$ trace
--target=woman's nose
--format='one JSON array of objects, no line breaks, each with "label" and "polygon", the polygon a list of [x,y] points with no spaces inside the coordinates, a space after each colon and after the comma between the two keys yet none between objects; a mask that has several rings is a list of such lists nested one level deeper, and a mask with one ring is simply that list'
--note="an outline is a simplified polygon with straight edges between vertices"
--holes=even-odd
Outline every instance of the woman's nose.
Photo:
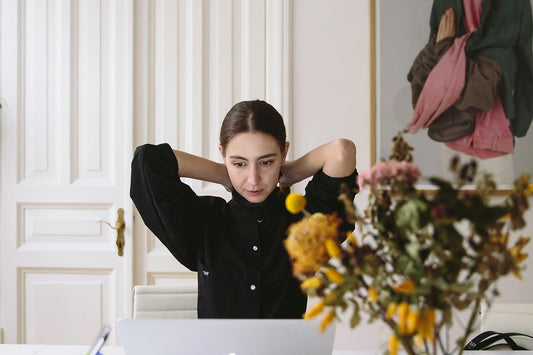
[{"label": "woman's nose", "polygon": [[260,179],[259,173],[259,169],[255,166],[252,165],[250,168],[248,176],[248,180],[249,184],[253,185],[257,185]]}]

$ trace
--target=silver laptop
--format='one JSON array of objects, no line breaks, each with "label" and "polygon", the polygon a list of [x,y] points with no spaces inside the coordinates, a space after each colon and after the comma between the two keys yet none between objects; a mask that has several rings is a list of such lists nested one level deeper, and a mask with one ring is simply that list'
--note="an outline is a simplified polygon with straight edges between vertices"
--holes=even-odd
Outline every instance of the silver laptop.
[{"label": "silver laptop", "polygon": [[119,335],[125,351],[125,355],[145,355],[149,354],[166,355],[176,355],[180,354],[195,355],[298,355],[302,354],[315,355],[328,355],[332,353],[335,331],[334,323],[323,333],[318,332],[318,321],[313,321],[294,319],[287,320],[271,319],[120,319],[117,324]]}]

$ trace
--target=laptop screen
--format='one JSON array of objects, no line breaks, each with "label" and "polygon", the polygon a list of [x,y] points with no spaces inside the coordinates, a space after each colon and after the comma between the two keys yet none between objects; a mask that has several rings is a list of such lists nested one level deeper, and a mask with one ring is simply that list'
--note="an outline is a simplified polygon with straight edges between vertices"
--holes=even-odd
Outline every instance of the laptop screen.
[{"label": "laptop screen", "polygon": [[298,354],[323,355],[332,353],[335,331],[334,323],[323,333],[318,333],[318,321],[312,321],[297,319],[136,319],[123,319],[118,321],[118,327],[119,335],[125,351],[125,355],[143,355],[147,354],[170,355],[180,354],[195,355],[243,355],[247,354],[260,355],[281,355]]}]

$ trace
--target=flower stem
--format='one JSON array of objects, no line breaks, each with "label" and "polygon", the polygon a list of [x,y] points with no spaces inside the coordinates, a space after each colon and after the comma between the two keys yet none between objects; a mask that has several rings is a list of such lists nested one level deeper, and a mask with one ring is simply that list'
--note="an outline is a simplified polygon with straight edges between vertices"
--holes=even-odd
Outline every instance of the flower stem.
[{"label": "flower stem", "polygon": [[[408,338],[404,336],[399,336],[399,338],[405,351],[410,355],[416,355],[416,352],[414,351],[412,342],[410,342]],[[396,323],[393,321],[389,319],[384,319],[384,321],[391,329],[394,332],[397,327]]]},{"label": "flower stem", "polygon": [[402,336],[403,337],[400,337],[402,345],[403,345],[405,351],[410,355],[416,355],[416,352],[414,351],[412,342],[410,342],[407,338]]},{"label": "flower stem", "polygon": [[[475,304],[470,315],[470,316],[464,335],[461,339],[458,346],[459,346],[459,351],[458,355],[462,355],[464,350],[464,349],[467,339],[471,333],[475,318],[481,303],[481,296],[477,296],[476,299]],[[479,294],[483,294],[485,290],[482,290],[484,291]]]}]

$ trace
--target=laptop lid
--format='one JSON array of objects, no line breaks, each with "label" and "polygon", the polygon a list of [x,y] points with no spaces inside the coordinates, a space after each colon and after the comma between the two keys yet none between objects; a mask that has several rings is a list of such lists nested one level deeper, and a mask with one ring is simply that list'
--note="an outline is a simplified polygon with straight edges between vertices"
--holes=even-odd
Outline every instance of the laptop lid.
[{"label": "laptop lid", "polygon": [[169,355],[185,354],[190,355],[287,355],[291,354],[328,355],[332,353],[335,331],[334,323],[323,333],[318,333],[318,321],[309,321],[298,319],[151,319],[120,319],[117,324],[119,335],[125,351],[125,355],[144,355],[148,354]]}]

